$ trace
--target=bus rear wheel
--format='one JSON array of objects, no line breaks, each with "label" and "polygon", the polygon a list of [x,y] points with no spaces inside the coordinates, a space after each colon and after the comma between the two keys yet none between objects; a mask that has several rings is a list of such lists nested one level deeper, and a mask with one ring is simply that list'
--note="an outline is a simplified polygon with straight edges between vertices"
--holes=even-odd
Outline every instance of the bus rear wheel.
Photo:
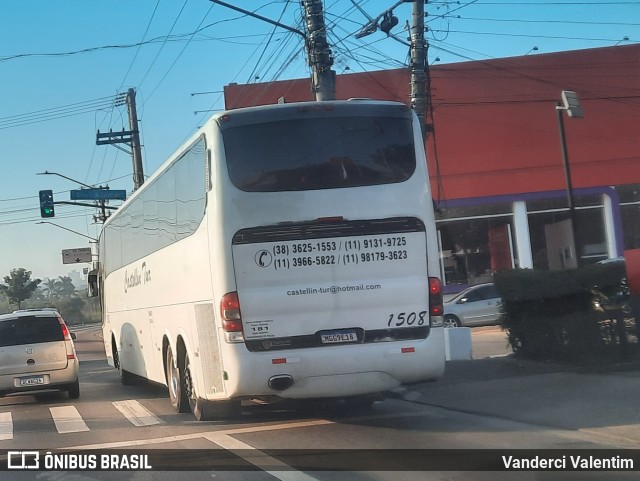
[{"label": "bus rear wheel", "polygon": [[220,401],[208,401],[198,396],[194,381],[192,376],[192,372],[190,362],[188,356],[185,356],[184,368],[184,375],[186,390],[186,394],[188,398],[190,409],[197,421],[204,421],[217,420],[227,418],[239,414],[240,410],[240,402],[232,400]]},{"label": "bus rear wheel", "polygon": [[190,405],[184,377],[181,371],[179,363],[176,363],[171,349],[167,349],[165,365],[167,376],[167,383],[170,401],[174,409],[180,413],[185,413],[190,411]]}]

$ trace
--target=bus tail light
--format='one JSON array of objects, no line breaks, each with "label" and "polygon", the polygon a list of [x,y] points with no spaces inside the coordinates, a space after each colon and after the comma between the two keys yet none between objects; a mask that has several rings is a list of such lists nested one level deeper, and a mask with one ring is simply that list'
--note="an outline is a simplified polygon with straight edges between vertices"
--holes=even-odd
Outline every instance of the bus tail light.
[{"label": "bus tail light", "polygon": [[220,304],[220,311],[223,329],[225,332],[226,337],[229,342],[244,342],[243,329],[238,295],[236,291],[225,294],[223,297]]},{"label": "bus tail light", "polygon": [[431,327],[439,327],[443,326],[443,317],[444,313],[443,298],[442,285],[440,279],[436,277],[429,277],[428,281],[429,295],[429,305],[430,323]]}]

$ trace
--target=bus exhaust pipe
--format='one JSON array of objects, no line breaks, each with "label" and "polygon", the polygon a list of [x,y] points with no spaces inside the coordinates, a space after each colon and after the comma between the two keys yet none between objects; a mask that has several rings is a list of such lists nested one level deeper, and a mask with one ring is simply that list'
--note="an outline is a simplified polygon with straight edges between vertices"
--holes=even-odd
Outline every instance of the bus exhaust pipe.
[{"label": "bus exhaust pipe", "polygon": [[294,381],[291,375],[275,375],[268,379],[268,384],[270,388],[278,391],[282,391],[291,387]]}]

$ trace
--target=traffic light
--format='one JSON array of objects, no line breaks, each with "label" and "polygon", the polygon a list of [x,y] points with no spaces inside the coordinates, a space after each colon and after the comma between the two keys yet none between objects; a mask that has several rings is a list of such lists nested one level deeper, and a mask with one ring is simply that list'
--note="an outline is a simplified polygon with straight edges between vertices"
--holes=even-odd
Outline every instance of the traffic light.
[{"label": "traffic light", "polygon": [[50,218],[55,216],[53,194],[52,190],[40,190],[39,192],[40,206],[41,218]]}]

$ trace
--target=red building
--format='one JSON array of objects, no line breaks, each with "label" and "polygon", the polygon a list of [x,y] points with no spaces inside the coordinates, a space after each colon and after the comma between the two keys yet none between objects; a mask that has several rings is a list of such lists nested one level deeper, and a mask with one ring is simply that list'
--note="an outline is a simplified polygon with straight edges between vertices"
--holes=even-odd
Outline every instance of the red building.
[{"label": "red building", "polygon": [[[516,266],[557,269],[624,255],[624,249],[640,248],[640,44],[490,60],[431,66],[432,130],[426,141],[433,196],[440,208],[438,221],[443,277],[450,288],[486,280],[497,270]],[[407,69],[339,75],[336,82],[336,98],[341,99],[366,97],[409,103],[409,73]],[[287,102],[314,100],[309,79],[301,79],[264,84],[230,85],[225,88],[226,109],[278,102],[281,97]],[[584,118],[570,118],[563,114],[576,209],[576,243],[571,228],[556,106],[564,89],[577,92],[585,113]]]}]

